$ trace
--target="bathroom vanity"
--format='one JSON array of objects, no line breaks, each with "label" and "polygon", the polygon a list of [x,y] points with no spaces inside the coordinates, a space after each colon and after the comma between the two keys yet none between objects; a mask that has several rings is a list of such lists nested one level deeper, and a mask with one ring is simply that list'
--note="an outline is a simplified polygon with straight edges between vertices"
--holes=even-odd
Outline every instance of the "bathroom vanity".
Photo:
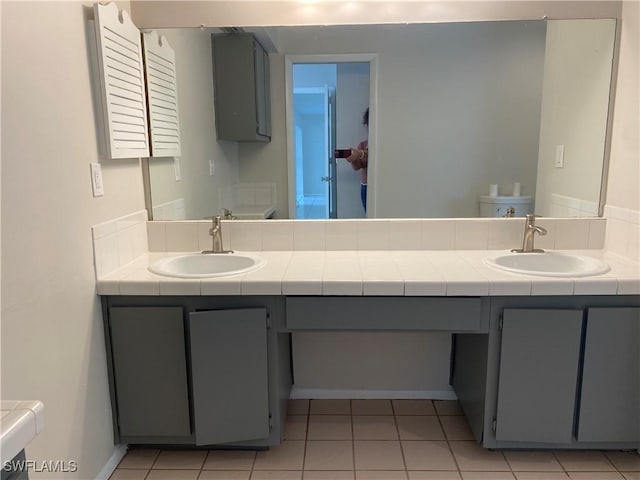
[{"label": "bathroom vanity", "polygon": [[121,296],[105,297],[103,301],[115,438],[118,443],[143,444],[209,445],[229,444],[262,447],[279,443],[286,414],[286,405],[292,384],[289,336],[285,329],[282,300],[275,297],[153,297]]},{"label": "bathroom vanity", "polygon": [[[250,273],[242,279],[190,280],[161,278],[146,271],[147,260],[97,285],[102,294],[115,438],[118,443],[208,446],[265,447],[280,443],[292,383],[291,332],[364,331],[371,332],[424,331],[452,333],[451,382],[478,442],[488,448],[620,449],[637,447],[638,440],[640,294],[582,295],[578,292],[615,282],[616,289],[638,280],[618,278],[615,269],[597,283],[584,282],[579,289],[577,279],[554,279],[550,284],[560,293],[570,284],[573,295],[532,295],[536,278],[502,274],[529,287],[529,294],[499,295],[487,279],[481,280],[471,274],[457,285],[450,281],[441,295],[408,295],[407,282],[401,294],[364,295],[363,284],[358,295],[335,296],[326,278],[317,292],[313,282],[287,280],[284,270],[268,266],[256,280],[264,286],[270,275],[275,294],[249,294]],[[239,294],[224,294],[236,283]],[[294,285],[300,294],[290,294]]]}]

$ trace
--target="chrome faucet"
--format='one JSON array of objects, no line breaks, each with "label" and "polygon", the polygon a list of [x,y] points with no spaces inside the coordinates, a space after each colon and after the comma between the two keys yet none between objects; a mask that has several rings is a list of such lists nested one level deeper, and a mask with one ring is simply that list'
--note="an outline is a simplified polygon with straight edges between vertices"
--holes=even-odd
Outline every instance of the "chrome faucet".
[{"label": "chrome faucet", "polygon": [[511,249],[511,252],[516,253],[543,253],[545,250],[534,248],[534,235],[537,233],[542,236],[547,235],[547,230],[542,227],[535,225],[535,216],[531,214],[527,214],[525,217],[525,225],[523,235],[523,243],[521,249]]},{"label": "chrome faucet", "polygon": [[506,212],[505,215],[502,216],[505,218],[511,218],[515,217],[515,208],[511,206],[509,207],[508,207]]},{"label": "chrome faucet", "polygon": [[218,254],[233,253],[233,250],[224,250],[223,244],[222,233],[222,229],[221,216],[213,216],[212,219],[212,226],[209,231],[209,235],[212,237],[212,250],[207,250],[201,252],[204,254]]},{"label": "chrome faucet", "polygon": [[232,220],[236,219],[231,210],[226,208],[222,208],[222,210],[223,218],[226,220]]}]

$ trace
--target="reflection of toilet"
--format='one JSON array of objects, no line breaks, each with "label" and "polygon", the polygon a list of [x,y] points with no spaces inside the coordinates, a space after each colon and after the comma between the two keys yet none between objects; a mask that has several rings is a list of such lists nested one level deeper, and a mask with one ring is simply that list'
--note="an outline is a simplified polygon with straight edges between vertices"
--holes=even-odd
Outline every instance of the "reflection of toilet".
[{"label": "reflection of toilet", "polygon": [[533,213],[533,197],[529,196],[498,196],[480,195],[480,217],[502,217],[506,216],[510,208],[514,208],[516,217],[523,217],[527,214]]}]

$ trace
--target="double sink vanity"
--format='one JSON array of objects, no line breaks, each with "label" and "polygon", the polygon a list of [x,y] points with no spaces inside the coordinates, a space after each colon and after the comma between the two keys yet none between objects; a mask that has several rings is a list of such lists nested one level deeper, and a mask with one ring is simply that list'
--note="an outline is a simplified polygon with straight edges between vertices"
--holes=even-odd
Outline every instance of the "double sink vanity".
[{"label": "double sink vanity", "polygon": [[140,256],[128,265],[98,279],[98,293],[102,296],[115,436],[117,443],[196,446],[266,447],[280,443],[293,382],[291,334],[297,332],[442,332],[452,334],[450,381],[477,440],[486,448],[636,449],[640,438],[638,411],[640,295],[637,265],[599,250],[549,251],[542,253],[513,253],[506,250],[388,250],[318,251],[248,251],[220,254],[151,252]]}]

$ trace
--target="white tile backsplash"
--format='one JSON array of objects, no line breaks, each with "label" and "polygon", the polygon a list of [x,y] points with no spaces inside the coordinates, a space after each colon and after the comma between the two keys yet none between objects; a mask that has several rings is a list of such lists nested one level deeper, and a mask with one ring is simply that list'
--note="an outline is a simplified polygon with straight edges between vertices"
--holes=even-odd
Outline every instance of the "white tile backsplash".
[{"label": "white tile backsplash", "polygon": [[640,261],[640,211],[606,205],[604,214],[607,222],[606,231],[605,249],[621,256],[626,257],[636,262]]},{"label": "white tile backsplash", "polygon": [[564,221],[557,224],[555,244],[555,249],[588,249],[589,239],[590,220],[586,220],[584,221]]},{"label": "white tile backsplash", "polygon": [[489,222],[488,239],[488,249],[505,249],[520,248],[522,241],[524,225],[524,219],[506,219],[496,219],[496,221]]},{"label": "white tile backsplash", "polygon": [[134,260],[133,251],[133,244],[131,228],[127,228],[118,231],[117,235],[119,266],[125,265],[129,263]]},{"label": "white tile backsplash", "polygon": [[325,222],[321,221],[310,221],[301,220],[294,222],[293,231],[294,250],[325,250],[326,241],[325,226]]},{"label": "white tile backsplash", "polygon": [[488,248],[489,225],[489,221],[472,219],[455,220],[455,250],[473,250],[477,249],[484,250]]},{"label": "white tile backsplash", "polygon": [[92,226],[92,233],[94,239],[101,238],[110,235],[116,235],[117,231],[116,221],[111,221]]},{"label": "white tile backsplash", "polygon": [[183,221],[166,222],[166,229],[165,233],[166,237],[166,247],[167,251],[194,251],[198,250],[198,233],[197,224],[193,222]]},{"label": "white tile backsplash", "polygon": [[246,251],[260,251],[262,248],[262,223],[258,221],[230,221],[224,223],[222,227],[224,232],[226,228],[229,232],[229,247],[225,247],[235,250]]},{"label": "white tile backsplash", "polygon": [[177,220],[186,220],[185,213],[186,215],[184,199],[180,198],[166,203],[153,206],[153,219],[166,221]]},{"label": "white tile backsplash", "polygon": [[147,223],[148,247],[149,252],[160,252],[167,251],[166,244],[166,226],[168,222],[160,221],[152,221]]},{"label": "white tile backsplash", "polygon": [[551,194],[551,214],[558,217],[579,218],[596,217],[598,214],[598,203],[592,201],[555,194]]},{"label": "white tile backsplash", "polygon": [[437,219],[435,220],[426,220],[422,222],[422,250],[451,250],[455,248],[455,220],[443,220]]},{"label": "white tile backsplash", "polygon": [[238,203],[242,205],[254,205],[256,202],[256,194],[254,185],[242,184],[237,185],[237,195]]},{"label": "white tile backsplash", "polygon": [[376,220],[357,221],[356,231],[357,239],[357,250],[388,250],[390,245],[389,232],[390,222],[387,220]]},{"label": "white tile backsplash", "polygon": [[92,235],[94,250],[94,263],[97,277],[104,277],[115,270],[128,264],[140,256],[147,253],[148,249],[147,224],[147,213],[145,209],[113,220],[92,226]]},{"label": "white tile backsplash", "polygon": [[[422,250],[505,250],[518,247],[521,243],[523,219],[458,219],[314,220],[305,221],[279,220],[250,221],[246,220],[223,221],[223,241],[225,248],[243,251],[285,251],[390,250],[399,251]],[[195,251],[211,249],[210,221],[162,221],[146,222],[146,212],[142,211],[92,227],[94,242],[96,271],[100,277],[148,252]],[[545,249],[601,249],[605,246],[617,254],[637,259],[640,234],[640,225],[634,222],[640,218],[636,212],[608,207],[607,213],[614,212],[610,218],[572,218],[568,219],[538,218],[535,222],[548,230],[547,236],[536,236],[535,246]],[[447,264],[448,269],[455,269],[455,265]],[[424,287],[416,285],[416,291]]]},{"label": "white tile backsplash", "polygon": [[118,240],[117,234],[114,234],[94,239],[94,250],[97,276],[101,277],[113,271],[119,267]]},{"label": "white tile backsplash", "polygon": [[631,223],[629,231],[629,238],[627,246],[627,256],[638,261],[640,260],[640,224]]},{"label": "white tile backsplash", "polygon": [[389,220],[389,248],[392,250],[417,250],[421,249],[422,243],[422,221],[418,220],[394,220]]},{"label": "white tile backsplash", "polygon": [[605,244],[605,237],[607,220],[603,218],[598,218],[596,219],[591,219],[590,223],[589,232],[588,247],[586,248],[593,249],[603,249]]},{"label": "white tile backsplash", "polygon": [[[197,233],[198,251],[211,250],[212,248],[212,238],[209,233],[212,226],[212,222],[199,222],[196,227]],[[228,235],[228,229],[225,229],[223,221],[223,248],[229,248]],[[224,235],[226,234],[227,238],[225,240]]]},{"label": "white tile backsplash", "polygon": [[[558,220],[550,218],[537,218],[535,224],[543,228],[547,231],[547,234],[543,236],[537,235],[534,242],[535,247],[538,248],[547,250],[556,248],[555,243]],[[521,236],[519,243],[522,246],[522,238]],[[572,220],[565,220],[568,221],[577,221],[574,219]]]},{"label": "white tile backsplash", "polygon": [[325,228],[326,244],[325,246],[326,250],[357,250],[357,221],[340,220],[336,220],[326,223]]},{"label": "white tile backsplash", "polygon": [[262,223],[262,250],[271,251],[289,251],[294,250],[294,228],[295,222],[291,220],[270,220],[272,221]]},{"label": "white tile backsplash", "polygon": [[255,187],[255,200],[256,204],[261,205],[268,205],[276,203],[275,192],[275,184],[271,183],[258,183]]}]

